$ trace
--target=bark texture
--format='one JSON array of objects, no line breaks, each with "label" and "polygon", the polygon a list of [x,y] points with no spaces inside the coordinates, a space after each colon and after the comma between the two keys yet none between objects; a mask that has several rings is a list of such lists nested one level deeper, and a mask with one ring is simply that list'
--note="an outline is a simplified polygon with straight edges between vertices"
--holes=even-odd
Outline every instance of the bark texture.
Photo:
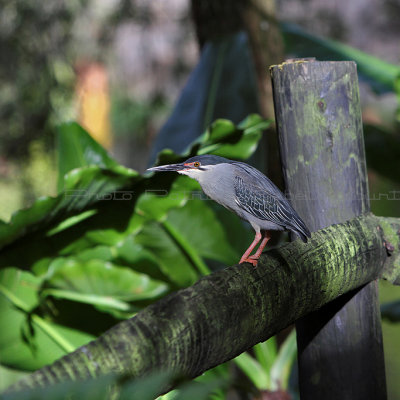
[{"label": "bark texture", "polygon": [[[75,380],[95,377],[114,372],[140,377],[150,372],[162,369],[194,378],[203,372],[236,356],[259,342],[264,341],[298,319],[343,294],[374,280],[386,270],[392,278],[398,275],[399,268],[395,266],[399,251],[399,236],[400,220],[380,218],[368,214],[342,224],[329,227],[315,233],[309,243],[305,244],[298,240],[276,249],[271,250],[262,255],[257,269],[248,264],[236,265],[203,278],[193,286],[172,294],[145,309],[129,320],[119,323],[96,340],[57,361],[53,364],[36,371],[13,386],[12,390],[48,385],[67,380]],[[386,237],[391,237],[396,247],[390,257],[385,246]]]},{"label": "bark texture", "polygon": [[[308,227],[313,231],[347,220],[369,211],[368,187],[356,64],[352,62],[291,61],[272,68],[275,108],[286,187],[294,207],[304,219]],[[307,316],[296,324],[299,356],[299,380],[301,400],[324,399],[373,400],[386,399],[385,373],[377,282],[371,283],[337,299],[320,310]]]}]

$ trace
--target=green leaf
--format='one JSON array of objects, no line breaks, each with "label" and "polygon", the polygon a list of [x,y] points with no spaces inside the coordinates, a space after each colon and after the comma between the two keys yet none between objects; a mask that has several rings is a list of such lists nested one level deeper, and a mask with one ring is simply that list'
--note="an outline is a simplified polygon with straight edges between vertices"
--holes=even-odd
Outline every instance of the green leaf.
[{"label": "green leaf", "polygon": [[[55,198],[49,197],[38,199],[29,209],[21,210],[14,214],[8,224],[0,223],[0,249],[28,234],[35,233],[31,239],[27,241],[28,246],[32,245],[30,254],[34,255],[50,247],[53,239],[48,237],[71,227],[75,226],[82,222],[82,212],[86,220],[91,219],[96,212],[93,207],[88,214],[88,207],[100,204],[110,193],[134,183],[139,184],[143,178],[138,177],[134,171],[126,171],[122,174],[92,166],[78,170],[74,170],[66,176],[65,182],[67,190]],[[6,258],[6,252],[2,251],[0,258],[0,265],[20,265]],[[14,250],[14,255],[28,254],[27,250],[18,252]],[[36,244],[38,239],[44,242],[40,245]],[[36,233],[42,231],[40,235]]]},{"label": "green leaf", "polygon": [[109,156],[104,148],[100,145],[78,124],[74,122],[61,124],[58,128],[58,165],[59,179],[58,186],[60,191],[64,186],[64,177],[66,173],[76,168],[92,165],[96,165],[103,168],[112,169],[120,166],[119,164]]},{"label": "green leaf", "polygon": [[48,231],[47,234],[48,237],[58,233],[75,225],[96,214],[96,210],[88,210],[78,214],[66,219],[61,222],[56,226]]},{"label": "green leaf", "polygon": [[7,387],[26,376],[28,373],[4,367],[5,366],[0,365],[0,393],[4,391]]},{"label": "green leaf", "polygon": [[38,293],[42,280],[29,273],[12,268],[0,270],[0,325],[4,328],[0,329],[0,358],[3,365],[23,370],[34,370],[52,362],[95,338],[93,336],[55,324],[35,312],[38,302]]},{"label": "green leaf", "polygon": [[223,119],[215,121],[207,132],[204,139],[206,141],[199,147],[198,154],[213,154],[229,158],[238,159],[247,159],[253,154],[264,130],[268,128],[271,122],[270,120],[266,120],[255,114],[248,117],[236,127],[229,121]]},{"label": "green leaf", "polygon": [[153,254],[163,274],[168,276],[171,281],[176,285],[180,287],[184,287],[189,286],[195,282],[199,276],[190,257],[182,251],[182,246],[179,245],[179,238],[177,243],[175,238],[168,230],[163,228],[163,225],[154,221],[152,221],[143,225],[143,228],[134,238],[135,243],[141,246]]},{"label": "green leaf", "polygon": [[[239,260],[240,255],[230,244],[227,238],[229,234],[218,219],[213,210],[208,204],[212,201],[201,193],[195,193],[191,199],[182,208],[171,210],[168,215],[167,220],[202,257],[216,260],[226,265],[233,264]],[[198,199],[200,195],[204,199]]]},{"label": "green leaf", "polygon": [[159,223],[146,224],[136,238],[135,242],[141,245],[155,255],[164,273],[169,275],[178,286],[185,286],[194,282],[199,274],[203,275],[209,273],[209,269],[200,258],[202,257],[218,261],[226,265],[232,264],[238,261],[240,255],[230,244],[227,233],[212,209],[208,205],[208,201],[198,199],[199,194],[195,192],[182,208],[172,208],[167,215],[166,220]]},{"label": "green leaf", "polygon": [[258,114],[250,114],[237,125],[237,128],[244,131],[244,134],[249,133],[256,131],[262,131],[266,129],[270,126],[272,121],[264,118]]},{"label": "green leaf", "polygon": [[275,336],[264,342],[258,344],[253,347],[254,354],[257,360],[261,365],[264,370],[269,372],[276,359],[277,355],[277,347],[276,338]]},{"label": "green leaf", "polygon": [[230,120],[219,119],[214,122],[206,133],[206,137],[208,141],[216,142],[220,142],[227,139],[231,136],[233,132],[236,132],[236,127]]},{"label": "green leaf", "polygon": [[36,277],[29,273],[13,268],[8,268],[6,269],[0,270],[0,293],[16,307],[24,312],[28,313],[38,306],[39,302],[38,291],[43,279]]},{"label": "green leaf", "polygon": [[118,264],[130,266],[136,270],[141,272],[156,280],[165,282],[170,286],[175,288],[175,286],[169,275],[163,272],[155,255],[141,244],[135,242],[136,238],[133,236],[127,236],[123,242],[114,247],[115,253],[115,259]]},{"label": "green leaf", "polygon": [[297,348],[295,330],[293,330],[282,345],[278,353],[277,348],[276,339],[274,336],[265,342],[257,344],[253,349],[256,358],[254,358],[247,353],[243,353],[233,360],[255,385],[260,390],[269,390],[273,391],[288,388],[289,375],[296,355]]},{"label": "green leaf", "polygon": [[278,355],[270,371],[271,383],[271,390],[286,389],[288,388],[289,378],[291,369],[297,353],[296,335],[296,331],[293,329],[281,346],[279,350]]},{"label": "green leaf", "polygon": [[128,268],[117,266],[107,261],[97,260],[93,259],[85,262],[80,261],[73,258],[58,258],[50,265],[49,272],[46,277],[46,284],[53,288],[60,289],[44,289],[42,295],[50,295],[95,305],[123,310],[127,310],[130,306],[125,302],[142,300],[159,297],[167,292],[168,286],[164,283],[155,281],[151,279],[146,275],[137,273]]},{"label": "green leaf", "polygon": [[188,200],[192,195],[192,190],[201,190],[199,184],[195,181],[184,176],[177,176],[169,189],[163,189],[147,190],[138,200],[136,207],[136,212],[144,217],[148,220],[154,220],[161,221],[165,219],[168,212],[169,211],[174,208],[179,208],[185,205]]},{"label": "green leaf", "polygon": [[187,259],[200,274],[204,275],[209,274],[210,270],[203,261],[195,248],[190,243],[188,239],[183,235],[168,221],[165,221],[161,224],[164,230],[174,242],[178,249],[184,254]]},{"label": "green leaf", "polygon": [[265,390],[270,389],[270,380],[268,372],[263,369],[260,363],[251,356],[246,352],[244,352],[238,356],[233,360],[259,390]]},{"label": "green leaf", "polygon": [[87,262],[93,259],[107,261],[112,261],[115,255],[115,249],[112,247],[104,245],[98,245],[100,246],[95,246],[91,248],[85,249],[79,252],[75,256],[75,260],[82,262]]}]

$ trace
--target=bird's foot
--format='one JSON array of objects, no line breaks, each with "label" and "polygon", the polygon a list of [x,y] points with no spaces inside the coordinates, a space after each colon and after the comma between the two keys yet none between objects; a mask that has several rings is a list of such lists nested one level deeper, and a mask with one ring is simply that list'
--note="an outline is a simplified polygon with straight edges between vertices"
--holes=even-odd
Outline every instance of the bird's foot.
[{"label": "bird's foot", "polygon": [[244,263],[246,262],[251,264],[255,267],[256,267],[258,262],[258,258],[256,258],[252,256],[249,257],[244,259],[242,258],[239,263],[240,264]]}]

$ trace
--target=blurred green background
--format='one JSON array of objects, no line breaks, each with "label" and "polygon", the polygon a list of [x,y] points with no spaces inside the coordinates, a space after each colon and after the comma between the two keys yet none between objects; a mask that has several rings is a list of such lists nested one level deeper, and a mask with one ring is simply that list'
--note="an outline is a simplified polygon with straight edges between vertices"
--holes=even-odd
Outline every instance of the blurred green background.
[{"label": "blurred green background", "polygon": [[[398,3],[392,0],[363,2],[340,1],[329,4],[315,0],[253,1],[228,2],[175,0],[167,2],[157,1],[104,0],[57,2],[42,2],[22,0],[3,0],[0,21],[0,218],[7,223],[15,211],[32,206],[40,196],[56,196],[63,187],[78,188],[72,174],[63,184],[63,175],[75,168],[83,168],[93,164],[113,171],[115,180],[107,182],[114,190],[136,176],[133,170],[121,170],[119,164],[142,173],[161,148],[169,147],[178,153],[183,151],[218,117],[228,118],[236,124],[255,111],[267,118],[274,118],[271,94],[263,83],[269,80],[267,67],[291,57],[315,57],[321,60],[354,60],[358,63],[372,212],[378,215],[400,217],[400,88]],[[38,316],[48,317],[65,327],[72,327],[84,335],[96,335],[117,321],[127,317],[168,291],[190,284],[209,268],[218,268],[224,263],[234,262],[243,240],[240,234],[228,244],[220,260],[211,247],[197,250],[200,255],[185,277],[175,275],[169,258],[177,257],[161,249],[143,249],[145,238],[160,234],[147,228],[131,242],[137,223],[136,218],[122,236],[93,232],[75,242],[74,248],[58,248],[50,263],[43,254],[33,262],[2,262],[2,266],[23,268],[35,272],[28,279],[34,281],[40,295],[53,300],[44,307],[54,307],[60,315],[56,319],[50,310],[40,310]],[[80,278],[80,267],[98,271],[109,261],[128,269],[132,281],[149,279],[144,285],[148,298],[126,298],[120,293],[114,296],[115,303],[95,306],[106,311],[94,331],[71,321],[68,315],[85,301],[79,289],[72,291],[75,297],[67,302],[57,290],[64,289],[61,276],[69,270]],[[253,352],[254,360],[245,355],[236,364],[219,371],[216,376],[240,376],[244,384],[239,389],[224,385],[220,390],[221,399],[228,393],[233,398],[248,398],[259,390],[278,389],[270,375],[261,371],[275,363],[262,361],[272,352],[277,366],[283,357],[286,361],[285,367],[278,370],[282,373],[293,364],[295,348],[288,357],[278,352],[277,344],[286,343],[289,349],[292,338],[285,333],[266,346]],[[400,324],[394,319],[384,318],[383,327],[389,399],[400,399],[400,361]],[[251,161],[265,170],[278,185],[283,185],[273,127],[267,131]],[[58,271],[59,277],[46,278],[48,287],[41,287],[43,281],[35,281],[57,257],[72,257]],[[183,203],[171,205],[170,219],[177,230],[182,229],[178,216],[191,212],[205,212],[199,200],[198,211],[186,210]],[[400,301],[400,289],[381,281],[381,303]],[[5,388],[23,368],[2,369],[0,385]],[[228,226],[235,226],[238,232],[243,228],[217,207],[207,205]],[[77,125],[61,125],[69,121],[77,121],[111,156],[106,155]],[[90,175],[95,182],[105,182],[100,172],[78,170],[81,178]],[[240,131],[245,136],[246,128],[220,125],[213,128],[232,133]],[[124,236],[118,259],[108,254],[108,249],[120,244]],[[286,372],[284,390],[289,387],[294,397],[296,384],[290,382]],[[46,226],[47,233],[61,224],[59,220]],[[93,311],[88,304],[81,312],[89,317]],[[141,254],[142,260],[129,259],[135,251]],[[5,281],[16,281],[7,270]],[[262,124],[259,120],[248,120],[247,124]],[[8,368],[12,363],[4,362],[0,355],[0,362]],[[91,216],[78,213],[83,221]],[[261,138],[252,137],[252,145]]]}]

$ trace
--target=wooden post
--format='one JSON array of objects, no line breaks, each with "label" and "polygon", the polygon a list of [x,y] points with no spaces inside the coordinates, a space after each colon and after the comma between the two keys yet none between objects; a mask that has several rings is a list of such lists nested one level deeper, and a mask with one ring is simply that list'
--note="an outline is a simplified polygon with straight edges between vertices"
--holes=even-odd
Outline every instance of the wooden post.
[{"label": "wooden post", "polygon": [[[295,60],[271,68],[275,108],[284,178],[292,204],[312,231],[345,221],[355,216],[369,211],[368,189],[356,64],[352,62],[324,62]],[[386,399],[386,387],[377,281],[374,281],[335,300],[296,323],[298,341],[299,377],[301,400],[335,400],[375,400]]]}]

